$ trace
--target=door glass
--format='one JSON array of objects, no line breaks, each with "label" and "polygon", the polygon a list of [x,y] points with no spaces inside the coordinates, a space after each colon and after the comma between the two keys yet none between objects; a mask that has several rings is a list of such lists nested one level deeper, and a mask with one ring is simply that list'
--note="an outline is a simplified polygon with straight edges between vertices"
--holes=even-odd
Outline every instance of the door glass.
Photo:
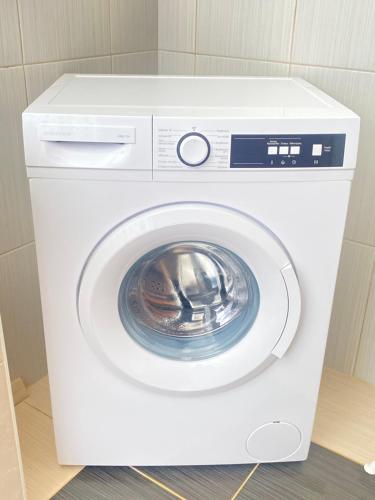
[{"label": "door glass", "polygon": [[248,333],[256,317],[259,307],[259,288],[253,273],[244,261],[232,252],[220,246],[202,242],[180,242],[159,247],[141,257],[127,272],[120,287],[118,302],[120,318],[125,329],[133,339],[147,349],[159,355],[173,359],[188,360],[204,359],[218,354],[230,348]]}]

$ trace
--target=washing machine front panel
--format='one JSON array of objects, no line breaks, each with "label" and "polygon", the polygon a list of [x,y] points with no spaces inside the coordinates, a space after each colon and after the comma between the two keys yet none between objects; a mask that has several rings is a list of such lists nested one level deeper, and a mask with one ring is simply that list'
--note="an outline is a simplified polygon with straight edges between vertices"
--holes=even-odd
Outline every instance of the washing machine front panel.
[{"label": "washing machine front panel", "polygon": [[300,310],[300,295],[297,279],[288,255],[274,235],[258,222],[244,214],[222,206],[199,203],[181,203],[157,207],[131,217],[116,227],[98,244],[89,257],[82,273],[78,294],[78,311],[82,329],[90,345],[108,366],[122,375],[146,385],[169,391],[190,392],[215,389],[235,382],[258,371],[285,352],[297,329]]}]

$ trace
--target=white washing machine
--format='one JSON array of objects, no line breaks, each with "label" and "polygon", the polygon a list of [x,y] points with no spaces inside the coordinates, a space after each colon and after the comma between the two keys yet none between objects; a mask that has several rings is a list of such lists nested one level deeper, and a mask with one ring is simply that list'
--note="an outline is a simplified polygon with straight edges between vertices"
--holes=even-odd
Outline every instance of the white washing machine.
[{"label": "white washing machine", "polygon": [[25,153],[31,191],[55,432],[59,461],[63,464],[148,465],[217,464],[304,460],[308,454],[352,177],[355,169],[359,124],[358,116],[303,80],[284,78],[236,78],[64,75],[23,113]]}]

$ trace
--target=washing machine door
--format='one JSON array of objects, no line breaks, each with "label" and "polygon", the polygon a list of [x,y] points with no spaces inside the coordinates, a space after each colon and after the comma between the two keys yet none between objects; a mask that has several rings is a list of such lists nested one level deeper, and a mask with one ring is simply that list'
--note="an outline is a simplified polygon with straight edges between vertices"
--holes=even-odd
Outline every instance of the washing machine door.
[{"label": "washing machine door", "polygon": [[216,389],[256,374],[274,360],[283,356],[297,331],[301,307],[300,290],[293,266],[281,243],[268,229],[252,218],[238,211],[220,205],[197,203],[179,203],[154,208],[131,217],[117,226],[100,241],[88,258],[81,277],[78,293],[78,313],[82,329],[90,345],[107,365],[121,374],[143,384],[165,390],[183,392],[192,392]]}]

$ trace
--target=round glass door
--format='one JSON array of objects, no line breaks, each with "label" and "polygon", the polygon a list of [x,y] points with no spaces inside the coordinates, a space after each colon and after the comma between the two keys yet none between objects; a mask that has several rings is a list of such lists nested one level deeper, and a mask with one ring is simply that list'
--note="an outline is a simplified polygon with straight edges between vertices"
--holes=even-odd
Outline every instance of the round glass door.
[{"label": "round glass door", "polygon": [[163,245],[149,252],[135,262],[128,271],[122,281],[118,297],[118,307],[121,321],[126,332],[140,345],[153,353],[172,359],[189,361],[209,358],[229,349],[250,332],[259,308],[259,287],[251,268],[237,255],[224,247],[215,244],[195,241],[187,241]]},{"label": "round glass door", "polygon": [[226,386],[252,374],[257,374],[274,360],[284,355],[296,333],[300,315],[301,301],[299,284],[289,256],[278,239],[262,224],[243,213],[220,205],[192,202],[159,206],[133,215],[116,226],[94,247],[83,268],[78,289],[77,312],[84,337],[103,364],[120,376],[154,388],[181,393],[211,390]]}]

